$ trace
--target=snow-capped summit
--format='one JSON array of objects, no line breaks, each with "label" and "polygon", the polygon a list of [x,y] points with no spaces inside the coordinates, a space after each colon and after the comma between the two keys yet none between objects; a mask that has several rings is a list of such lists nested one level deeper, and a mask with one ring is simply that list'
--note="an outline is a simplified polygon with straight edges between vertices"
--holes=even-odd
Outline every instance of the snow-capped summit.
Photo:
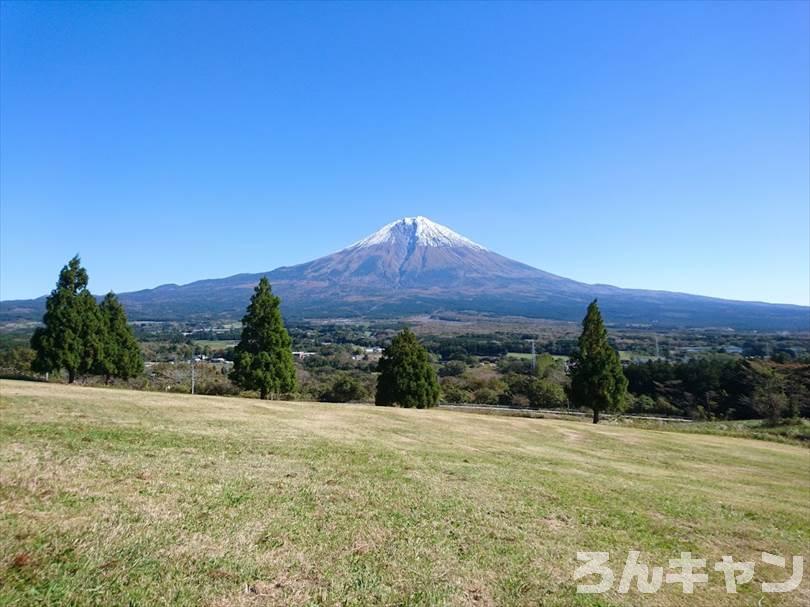
[{"label": "snow-capped summit", "polygon": [[540,276],[552,276],[499,255],[448,228],[422,216],[402,218],[386,225],[369,236],[338,252],[292,268],[280,268],[276,275],[289,279],[305,280],[310,284],[328,284],[357,293],[373,288],[383,292],[390,289],[409,289],[414,287],[430,289],[465,288],[475,285],[476,289],[507,279],[532,280]]},{"label": "snow-capped summit", "polygon": [[412,246],[441,247],[462,247],[480,250],[486,250],[484,247],[461,235],[449,228],[422,216],[403,218],[388,224],[369,236],[351,245],[349,249],[363,248],[378,245],[388,244],[399,241],[406,242]]}]

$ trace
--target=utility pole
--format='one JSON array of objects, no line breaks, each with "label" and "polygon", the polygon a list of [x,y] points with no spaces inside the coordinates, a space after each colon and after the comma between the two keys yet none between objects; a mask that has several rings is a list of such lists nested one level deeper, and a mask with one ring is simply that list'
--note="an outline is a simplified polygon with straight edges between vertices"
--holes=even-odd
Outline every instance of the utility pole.
[{"label": "utility pole", "polygon": [[535,341],[533,338],[531,341],[531,368],[533,372],[535,371],[536,367],[536,356]]},{"label": "utility pole", "polygon": [[195,393],[195,357],[193,348],[192,347],[191,366],[191,394],[194,395]]},{"label": "utility pole", "polygon": [[660,359],[659,340],[657,333],[655,336],[655,353],[656,359]]}]

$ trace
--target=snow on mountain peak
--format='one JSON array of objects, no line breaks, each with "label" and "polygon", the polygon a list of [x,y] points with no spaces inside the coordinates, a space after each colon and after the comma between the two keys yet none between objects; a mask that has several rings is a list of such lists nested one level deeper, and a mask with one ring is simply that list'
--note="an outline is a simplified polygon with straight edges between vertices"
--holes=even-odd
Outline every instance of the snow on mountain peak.
[{"label": "snow on mountain peak", "polygon": [[363,248],[393,242],[399,239],[405,240],[415,246],[440,247],[463,247],[481,250],[486,250],[484,247],[459,234],[447,227],[434,222],[423,216],[401,218],[386,225],[376,232],[350,246],[349,249]]}]

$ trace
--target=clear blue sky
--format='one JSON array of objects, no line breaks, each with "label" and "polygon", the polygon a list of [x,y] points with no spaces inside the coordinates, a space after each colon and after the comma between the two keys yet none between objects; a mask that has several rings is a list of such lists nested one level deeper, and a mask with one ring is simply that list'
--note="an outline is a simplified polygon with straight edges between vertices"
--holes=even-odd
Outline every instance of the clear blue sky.
[{"label": "clear blue sky", "polygon": [[0,22],[0,298],[38,297],[51,289],[61,266],[78,251],[89,270],[93,292],[124,291],[291,265],[333,252],[404,215],[425,215],[504,255],[577,280],[776,302],[810,304],[810,3],[785,3],[358,3],[91,3],[2,3]]}]

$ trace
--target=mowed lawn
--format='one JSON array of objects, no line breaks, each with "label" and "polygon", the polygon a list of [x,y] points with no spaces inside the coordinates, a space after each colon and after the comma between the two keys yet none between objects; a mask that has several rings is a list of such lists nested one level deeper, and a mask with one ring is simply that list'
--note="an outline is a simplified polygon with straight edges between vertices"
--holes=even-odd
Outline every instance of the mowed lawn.
[{"label": "mowed lawn", "polygon": [[[726,595],[722,574],[709,570],[709,582],[688,596],[669,583],[654,595],[615,592],[628,549],[642,550],[642,561],[665,567],[684,550],[709,560],[709,567],[723,555],[759,562],[762,552],[810,557],[810,450],[797,446],[734,438],[686,434],[554,420],[486,416],[442,410],[415,410],[177,395],[4,381],[0,383],[0,605],[21,605],[801,605],[810,598],[810,572],[798,592],[786,595],[761,594],[759,582],[783,579],[788,573],[759,564],[754,582],[740,587],[740,595]],[[602,595],[576,595],[576,551],[609,551],[617,579],[613,591]]]}]

